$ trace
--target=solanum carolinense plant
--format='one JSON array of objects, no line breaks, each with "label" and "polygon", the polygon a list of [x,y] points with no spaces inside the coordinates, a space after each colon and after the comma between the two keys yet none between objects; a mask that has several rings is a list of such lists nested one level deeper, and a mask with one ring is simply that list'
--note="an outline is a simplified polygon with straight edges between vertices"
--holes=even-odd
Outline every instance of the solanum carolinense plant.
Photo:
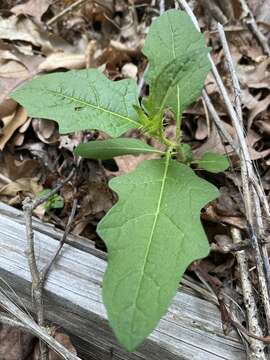
[{"label": "solanum carolinense plant", "polygon": [[[216,172],[225,170],[228,166],[227,158],[217,154],[207,153],[199,160],[193,161],[190,146],[182,143],[181,122],[183,111],[197,99],[201,92],[206,76],[210,69],[208,54],[203,35],[196,30],[186,13],[176,10],[169,10],[154,21],[146,38],[143,52],[148,59],[149,65],[145,80],[149,87],[149,95],[140,102],[136,82],[131,79],[111,81],[97,69],[91,69],[49,74],[38,77],[23,85],[12,93],[12,97],[27,109],[28,115],[58,121],[60,134],[95,129],[108,133],[111,139],[80,144],[75,150],[75,154],[92,159],[107,159],[126,154],[157,154],[155,159],[142,161],[134,172],[112,179],[109,183],[110,188],[118,194],[118,201],[100,222],[96,231],[106,244],[108,251],[108,264],[103,283],[103,300],[106,307],[110,324],[121,345],[131,352],[150,334],[166,311],[175,293],[182,275],[192,261],[208,256],[209,245],[200,220],[200,209],[209,202],[218,197],[219,193],[215,186],[196,175],[192,167],[197,166],[208,171]],[[155,139],[161,144],[157,149],[138,139],[119,137],[131,129],[137,129]],[[165,112],[174,115],[176,127],[174,140],[166,138]]]}]

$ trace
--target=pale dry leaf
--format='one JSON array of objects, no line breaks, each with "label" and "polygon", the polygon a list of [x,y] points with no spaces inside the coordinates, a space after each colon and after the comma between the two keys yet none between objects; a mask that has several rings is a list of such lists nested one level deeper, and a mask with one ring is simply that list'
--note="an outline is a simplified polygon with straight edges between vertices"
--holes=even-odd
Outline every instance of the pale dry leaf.
[{"label": "pale dry leaf", "polygon": [[22,134],[26,132],[30,125],[32,120],[30,117],[19,129],[18,132]]},{"label": "pale dry leaf", "polygon": [[[5,59],[0,60],[0,117],[10,114],[10,112],[7,113],[6,108],[6,104],[9,106],[15,102],[8,98],[9,93],[17,86],[24,81],[33,76],[37,73],[37,68],[39,64],[43,59],[40,55],[32,56],[34,54],[26,55],[17,50],[22,48],[22,46],[17,47],[10,44],[6,45],[0,41],[0,53],[2,50],[5,54]],[[3,115],[1,113],[5,113]]]},{"label": "pale dry leaf", "polygon": [[259,160],[259,159],[267,157],[270,153],[270,148],[260,151],[258,151],[254,148],[257,142],[261,140],[262,136],[258,134],[254,131],[251,129],[249,129],[246,139],[246,140],[251,158],[251,160]]},{"label": "pale dry leaf", "polygon": [[157,154],[142,154],[137,156],[129,155],[119,156],[114,158],[118,168],[118,172],[110,172],[109,170],[105,170],[106,174],[110,175],[119,176],[134,171],[139,164],[145,160],[155,159],[161,157]]},{"label": "pale dry leaf", "polygon": [[245,229],[246,227],[246,222],[243,217],[237,216],[224,216],[217,214],[216,210],[214,205],[210,204],[205,209],[205,210],[202,214],[202,219],[216,223],[220,224],[221,223],[228,224],[232,226],[234,226],[241,229]]},{"label": "pale dry leaf", "polygon": [[78,146],[83,141],[83,137],[82,133],[78,132],[79,133],[76,133],[68,135],[61,135],[59,139],[60,140],[59,149],[64,148],[70,151],[71,152],[73,152],[74,148]]},{"label": "pale dry leaf", "polygon": [[227,154],[231,152],[232,150],[230,146],[224,147],[221,140],[217,130],[215,127],[213,127],[208,138],[207,139],[201,146],[196,149],[193,150],[193,153],[194,159],[199,159],[207,152],[214,152],[220,154]]},{"label": "pale dry leaf", "polygon": [[270,104],[270,95],[267,96],[267,97],[260,101],[258,101],[256,105],[252,110],[249,115],[248,120],[248,128],[250,128],[251,127],[254,120],[258,115],[267,110],[267,109]]},{"label": "pale dry leaf", "polygon": [[42,186],[38,184],[38,180],[34,178],[21,178],[19,179],[11,182],[5,185],[0,188],[0,200],[4,202],[6,202],[10,204],[12,202],[14,205],[14,198],[16,198],[16,204],[17,202],[17,195],[22,194],[25,198],[25,196],[29,196],[33,198],[37,196],[40,191],[44,190]]},{"label": "pale dry leaf", "polygon": [[[7,125],[3,127],[2,132],[0,136],[0,150],[4,150],[3,149],[8,141],[12,136],[16,130],[26,122],[28,117],[25,109],[20,107],[16,112],[12,118],[8,117],[9,118],[7,122],[6,123]],[[5,118],[1,120],[3,120],[4,124],[5,122]]]},{"label": "pale dry leaf", "polygon": [[72,54],[61,52],[57,52],[59,53],[54,53],[48,56],[38,67],[39,71],[46,71],[46,72],[55,70],[60,68],[73,69],[80,69],[85,68],[86,64],[85,54]]},{"label": "pale dry leaf", "polygon": [[50,120],[40,119],[33,119],[32,122],[32,126],[37,136],[41,141],[45,143],[50,144],[57,142],[59,137],[59,134],[57,130],[57,126],[55,122]]},{"label": "pale dry leaf", "polygon": [[13,145],[16,147],[22,146],[24,142],[24,138],[25,138],[24,134],[18,133],[15,135],[14,136],[14,137],[12,141]]},{"label": "pale dry leaf", "polygon": [[258,105],[259,101],[260,94],[259,94],[256,96],[254,96],[250,93],[248,87],[241,89],[241,101],[244,106],[249,110],[251,110],[253,109]]},{"label": "pale dry leaf", "polygon": [[5,78],[26,78],[29,74],[28,70],[27,70],[23,64],[17,61],[11,60],[6,62],[0,66],[0,77]]},{"label": "pale dry leaf", "polygon": [[124,77],[127,78],[131,78],[135,80],[137,80],[138,69],[136,65],[132,63],[127,63],[122,67],[121,71]]},{"label": "pale dry leaf", "polygon": [[198,140],[203,140],[207,138],[208,136],[208,129],[206,121],[207,120],[199,116],[199,119],[197,121],[197,128],[195,132],[195,139]]},{"label": "pale dry leaf", "polygon": [[16,41],[16,40],[28,42],[35,46],[48,48],[52,48],[49,40],[48,39],[46,34],[41,31],[38,27],[30,18],[22,17],[17,17],[15,14],[7,18],[0,17],[0,39],[12,41]]},{"label": "pale dry leaf", "polygon": [[259,88],[257,89],[264,88],[270,88],[270,73],[268,69],[270,62],[270,58],[263,60],[260,64],[251,65],[247,66],[248,65],[238,65],[237,68],[237,72],[239,79],[241,83],[244,87],[255,88]]},{"label": "pale dry leaf", "polygon": [[23,4],[17,5],[11,8],[11,12],[18,16],[19,15],[23,14],[24,15],[29,15],[33,17],[37,23],[41,23],[41,18],[43,14],[47,11],[49,7],[53,2],[53,0],[41,0],[43,1],[37,0],[28,0],[27,2]]},{"label": "pale dry leaf", "polygon": [[256,123],[256,124],[258,127],[260,132],[263,133],[264,133],[270,136],[270,121],[264,120],[265,121],[261,120],[258,120]]}]

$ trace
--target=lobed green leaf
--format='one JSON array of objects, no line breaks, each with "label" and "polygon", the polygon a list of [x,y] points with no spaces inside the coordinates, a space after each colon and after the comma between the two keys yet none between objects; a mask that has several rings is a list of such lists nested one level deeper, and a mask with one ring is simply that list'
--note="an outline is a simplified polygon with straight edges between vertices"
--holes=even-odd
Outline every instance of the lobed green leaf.
[{"label": "lobed green leaf", "polygon": [[167,157],[164,159],[145,161],[132,173],[115,178],[110,181],[110,187],[119,195],[119,201],[107,214],[98,225],[98,233],[103,239],[107,245],[109,262],[103,283],[103,299],[108,313],[109,321],[120,343],[129,351],[133,351],[154,328],[167,309],[175,293],[181,277],[187,267],[193,260],[207,256],[209,249],[208,242],[200,222],[200,209],[207,203],[218,196],[218,190],[212,185],[198,177],[188,166],[179,163]]},{"label": "lobed green leaf", "polygon": [[156,19],[151,26],[144,45],[143,51],[149,61],[149,68],[145,79],[152,89],[156,86],[156,80],[173,60],[181,62],[183,58],[191,60],[190,66],[186,67],[185,72],[179,80],[177,85],[171,88],[166,100],[166,106],[170,108],[178,119],[181,114],[191,103],[195,101],[200,94],[207,74],[210,68],[210,63],[207,57],[208,49],[205,44],[204,36],[197,31],[188,15],[184,11],[170,10],[165,12],[162,16]]},{"label": "lobed green leaf", "polygon": [[157,153],[161,155],[165,153],[137,139],[125,138],[116,138],[118,139],[113,139],[96,141],[92,141],[87,143],[81,144],[75,149],[75,154],[81,156],[85,158],[106,160],[118,156],[129,154],[134,155],[138,155],[144,153]]},{"label": "lobed green leaf", "polygon": [[105,132],[113,137],[117,137],[130,129],[139,127],[138,116],[133,106],[138,105],[137,92],[137,87],[135,81],[131,79],[114,82],[105,77],[101,72],[95,69],[86,70],[72,71],[62,73],[55,73],[41,76],[34,79],[21,86],[12,93],[11,97],[25,107],[30,116],[54,120],[58,122],[60,133],[66,133],[84,130],[97,129]]}]

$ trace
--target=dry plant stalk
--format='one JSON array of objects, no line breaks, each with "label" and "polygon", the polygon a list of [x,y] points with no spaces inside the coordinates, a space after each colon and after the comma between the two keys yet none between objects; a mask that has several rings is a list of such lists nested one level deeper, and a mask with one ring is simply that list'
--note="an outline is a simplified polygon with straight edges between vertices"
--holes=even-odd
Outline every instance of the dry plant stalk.
[{"label": "dry plant stalk", "polygon": [[[61,188],[66,183],[74,176],[75,170],[73,169],[65,180],[46,195],[42,197],[31,200],[30,198],[26,198],[23,203],[23,208],[25,220],[27,243],[26,255],[27,257],[32,280],[32,287],[33,299],[37,315],[37,322],[40,327],[44,327],[45,323],[43,300],[43,293],[45,284],[50,270],[61,250],[65,242],[67,236],[70,230],[73,219],[74,218],[77,206],[77,199],[74,199],[71,213],[69,217],[67,227],[66,225],[65,231],[56,251],[55,254],[49,263],[45,265],[43,269],[39,270],[37,264],[35,250],[33,226],[32,225],[32,215],[35,208],[39,205],[45,202]],[[48,360],[48,348],[44,342],[40,340],[40,356],[41,360]]]},{"label": "dry plant stalk", "polygon": [[[244,250],[236,252],[236,257],[239,267],[241,281],[243,292],[243,296],[247,314],[248,326],[249,331],[259,336],[263,335],[258,319],[258,311],[255,300],[254,296],[251,282],[249,278],[249,271],[247,258],[246,254]],[[261,359],[266,359],[264,352],[264,344],[260,341],[250,337],[249,341],[251,350],[251,359],[253,355],[259,355]],[[234,244],[238,244],[242,242],[242,239],[240,230],[236,228],[232,228],[231,231],[233,242]]]}]

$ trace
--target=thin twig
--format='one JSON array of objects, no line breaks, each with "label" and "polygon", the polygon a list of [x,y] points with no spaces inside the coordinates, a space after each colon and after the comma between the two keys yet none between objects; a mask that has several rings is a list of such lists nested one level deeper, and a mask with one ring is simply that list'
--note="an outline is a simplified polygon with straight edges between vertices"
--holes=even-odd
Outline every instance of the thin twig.
[{"label": "thin twig", "polygon": [[256,38],[258,42],[267,56],[270,56],[270,49],[267,38],[264,35],[260,30],[256,22],[255,18],[248,5],[246,1],[247,0],[240,0],[240,3],[244,12],[244,15],[243,20],[248,27],[252,32]]},{"label": "thin twig", "polygon": [[[48,27],[53,25],[54,23],[58,21],[63,17],[69,13],[73,11],[77,8],[81,6],[87,1],[90,1],[88,0],[77,0],[59,13],[49,20],[48,20],[46,24]],[[107,7],[105,3],[104,5],[104,0],[89,0],[92,2],[97,4],[102,7],[106,10],[111,12],[112,8],[111,10],[108,5]]]},{"label": "thin twig", "polygon": [[[244,302],[246,310],[248,323],[248,328],[250,332],[256,334],[261,337],[263,335],[258,319],[258,311],[256,303],[253,294],[252,286],[251,282],[249,278],[248,263],[245,251],[240,251],[236,253],[236,256],[239,267],[241,281],[243,293]],[[263,354],[264,347],[262,343],[252,338],[250,340],[250,346],[253,353],[259,355]],[[233,242],[236,245],[242,243],[241,233],[239,229],[235,228],[232,228],[231,231]]]},{"label": "thin twig", "polygon": [[[250,226],[252,243],[255,250],[256,265],[257,267],[260,288],[263,300],[268,328],[269,333],[270,331],[270,300],[269,296],[270,282],[270,267],[266,250],[261,252],[262,246],[258,238],[257,233],[261,236],[261,232],[264,228],[260,206],[260,202],[257,195],[257,192],[252,184],[250,187],[250,178],[254,179],[256,175],[253,168],[247,145],[244,136],[243,126],[241,128],[242,118],[241,120],[242,112],[236,112],[239,122],[232,122],[235,128],[238,136],[239,143],[241,147],[240,157],[241,163],[241,174],[243,187],[243,191],[246,213],[247,211],[247,219]],[[235,71],[231,71],[233,67],[232,59],[226,38],[226,36],[222,25],[218,24],[218,29],[225,57],[229,65],[230,72],[232,79],[237,77]],[[237,83],[238,79],[234,79],[232,83]],[[253,215],[255,210],[255,220]],[[257,230],[256,233],[255,226]]]},{"label": "thin twig", "polygon": [[88,0],[77,0],[77,1],[73,3],[69,6],[61,11],[59,14],[55,15],[52,19],[48,20],[46,24],[48,27],[55,23],[55,22],[59,21],[59,19],[63,17],[67,14],[71,12],[78,7],[84,5],[82,4]]},{"label": "thin twig", "polygon": [[73,168],[69,175],[60,183],[53,189],[45,195],[40,197],[38,197],[34,200],[32,202],[32,210],[33,210],[38,206],[42,204],[47,201],[50,197],[57,193],[63,186],[65,184],[71,180],[71,179],[74,175],[77,169]]},{"label": "thin twig", "polygon": [[47,278],[49,272],[51,268],[59,254],[62,248],[65,243],[67,237],[71,229],[71,228],[77,208],[78,200],[76,197],[73,201],[72,209],[66,226],[65,230],[54,255],[50,261],[44,268],[40,273],[41,278],[43,282],[45,282]]},{"label": "thin twig", "polygon": [[161,16],[165,11],[165,0],[159,0],[159,10]]},{"label": "thin twig", "polygon": [[[66,183],[74,176],[75,172],[75,167],[66,179],[62,183],[58,185],[51,191],[45,196],[36,199],[32,201],[29,197],[24,200],[23,207],[26,227],[27,247],[26,252],[27,258],[32,280],[32,287],[33,297],[37,315],[37,321],[39,326],[43,327],[45,322],[44,316],[43,295],[44,286],[47,276],[52,265],[59,253],[64,243],[69,230],[73,219],[75,214],[77,204],[77,200],[73,202],[73,206],[71,214],[69,218],[68,224],[64,233],[63,237],[55,254],[51,262],[45,267],[43,271],[39,271],[36,260],[34,242],[34,235],[32,223],[32,215],[35,208],[46,201],[60,189]],[[41,341],[40,344],[40,352],[41,360],[47,360],[48,356],[48,349],[45,343]]]},{"label": "thin twig", "polygon": [[210,113],[215,124],[218,129],[224,138],[230,145],[237,154],[239,151],[239,149],[235,142],[229,133],[224,126],[215,108],[212,103],[212,102],[207,93],[205,89],[203,89],[202,94],[203,99],[208,109],[209,113]]},{"label": "thin twig", "polygon": [[[64,9],[58,14],[54,16],[54,17],[47,21],[46,26],[51,26],[56,22],[69,13],[73,11],[77,8],[83,5],[87,0],[77,0],[77,1],[71,4],[71,5]],[[111,11],[111,9],[107,6],[105,5],[103,0],[89,0],[92,2],[97,4],[107,10]]]}]

